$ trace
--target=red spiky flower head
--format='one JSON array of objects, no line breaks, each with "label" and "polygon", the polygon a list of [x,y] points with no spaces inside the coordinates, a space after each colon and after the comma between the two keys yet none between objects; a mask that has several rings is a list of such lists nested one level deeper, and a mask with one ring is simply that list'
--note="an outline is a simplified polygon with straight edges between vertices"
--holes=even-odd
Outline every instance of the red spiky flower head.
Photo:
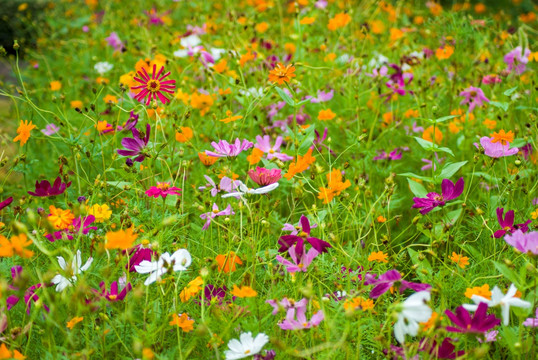
[{"label": "red spiky flower head", "polygon": [[141,91],[134,98],[141,103],[147,95],[146,105],[149,105],[152,99],[158,99],[164,104],[171,102],[167,97],[163,95],[163,92],[173,94],[175,87],[175,80],[170,80],[162,81],[171,74],[167,71],[165,74],[161,75],[164,71],[164,66],[162,66],[156,74],[156,66],[154,63],[153,68],[152,77],[149,76],[145,68],[142,68],[138,73],[139,77],[135,76],[133,79],[142,84],[131,88],[133,90],[137,90]]}]

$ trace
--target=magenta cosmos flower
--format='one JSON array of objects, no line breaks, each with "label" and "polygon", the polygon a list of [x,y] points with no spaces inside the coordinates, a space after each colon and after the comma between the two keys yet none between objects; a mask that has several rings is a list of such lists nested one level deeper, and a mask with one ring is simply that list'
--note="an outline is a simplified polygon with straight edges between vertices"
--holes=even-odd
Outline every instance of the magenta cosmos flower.
[{"label": "magenta cosmos flower", "polygon": [[458,197],[462,194],[464,186],[464,181],[461,177],[455,184],[451,181],[445,178],[442,182],[442,194],[434,193],[435,192],[428,193],[426,198],[420,198],[416,197],[412,199],[415,203],[411,208],[423,208],[419,211],[423,215],[431,211],[436,207],[440,206],[444,206],[446,201],[452,200]]},{"label": "magenta cosmos flower", "polygon": [[484,150],[485,155],[493,158],[497,158],[514,155],[518,153],[519,151],[518,147],[510,148],[510,144],[506,141],[504,145],[502,141],[494,142],[494,138],[485,136],[480,139],[480,143]]},{"label": "magenta cosmos flower", "polygon": [[175,87],[175,80],[170,80],[162,81],[171,74],[167,71],[165,74],[161,75],[164,70],[164,66],[161,67],[158,73],[156,73],[156,66],[154,63],[151,79],[144,67],[138,73],[139,77],[133,77],[133,79],[142,84],[131,88],[133,90],[141,90],[134,98],[141,103],[147,95],[146,105],[149,105],[152,99],[156,100],[158,98],[164,105],[171,101],[162,93],[162,91],[173,95]]},{"label": "magenta cosmos flower", "polygon": [[128,292],[132,290],[132,286],[131,283],[127,283],[119,293],[118,281],[111,282],[110,290],[107,290],[106,287],[105,282],[101,282],[99,285],[99,290],[93,289],[91,290],[98,295],[107,299],[108,301],[113,302],[124,300],[124,299]]},{"label": "magenta cosmos flower", "polygon": [[432,286],[428,284],[419,283],[415,283],[403,280],[401,275],[398,271],[393,269],[388,271],[385,273],[378,276],[378,277],[374,274],[369,273],[365,274],[365,285],[374,285],[374,287],[371,291],[369,296],[373,299],[377,298],[386,292],[397,283],[399,283],[398,290],[402,293],[409,288],[418,292],[423,291],[428,291]]},{"label": "magenta cosmos flower", "polygon": [[286,259],[279,255],[276,256],[276,260],[285,266],[287,271],[290,273],[299,272],[306,272],[313,259],[319,255],[319,252],[312,248],[306,253],[303,252],[302,256],[297,256],[296,251],[296,247],[295,245],[289,248],[288,252],[292,260],[290,261]]},{"label": "magenta cosmos flower", "polygon": [[510,234],[515,232],[516,230],[521,229],[522,232],[526,232],[529,230],[528,225],[533,220],[528,220],[527,222],[520,224],[514,224],[514,210],[509,210],[506,214],[503,219],[504,208],[497,208],[496,211],[498,221],[501,229],[496,231],[491,237],[499,238],[503,237],[506,233]]},{"label": "magenta cosmos flower", "polygon": [[461,101],[460,105],[467,104],[469,105],[469,112],[473,111],[475,107],[481,106],[485,103],[491,101],[486,97],[481,89],[477,87],[469,86],[471,87],[465,89],[464,91],[460,92],[459,96],[463,96],[464,100]]},{"label": "magenta cosmos flower", "polygon": [[153,186],[148,189],[145,193],[147,196],[158,198],[160,196],[164,199],[169,195],[181,195],[181,189],[177,187],[170,187],[170,183],[166,182],[157,182],[157,186]]},{"label": "magenta cosmos flower", "polygon": [[143,261],[151,261],[153,256],[157,256],[157,253],[151,249],[150,244],[148,240],[143,240],[141,244],[139,244],[132,248],[123,252],[128,254],[128,261],[126,267],[130,272],[136,272],[135,266],[139,265]]},{"label": "magenta cosmos flower", "polygon": [[[39,283],[32,286],[27,289],[24,294],[24,302],[26,306],[26,310],[28,315],[30,315],[31,305],[39,300],[39,296],[34,292],[38,289],[41,288],[43,284]],[[17,265],[11,268],[11,273],[14,284],[18,282],[22,274],[23,268]],[[10,295],[6,300],[7,306],[8,311],[19,302],[20,298],[16,295]],[[13,291],[19,292],[20,289],[12,285],[8,285],[9,289]],[[47,305],[43,305],[43,307],[47,312],[51,311]]]},{"label": "magenta cosmos flower", "polygon": [[267,154],[267,159],[270,160],[276,158],[282,161],[289,161],[294,158],[286,154],[280,152],[280,148],[282,144],[283,140],[282,136],[278,136],[275,141],[274,145],[271,145],[270,137],[269,135],[265,135],[262,137],[258,135],[256,138],[257,143],[256,143],[255,147],[260,150]]},{"label": "magenta cosmos flower", "polygon": [[256,169],[248,171],[249,177],[257,184],[261,186],[266,186],[278,182],[282,177],[280,169],[268,169],[260,167],[256,167]]},{"label": "magenta cosmos flower", "polygon": [[140,133],[139,129],[133,128],[131,129],[133,138],[123,138],[121,142],[126,149],[118,149],[117,152],[119,155],[126,156],[136,156],[132,161],[141,162],[144,160],[147,155],[143,151],[148,144],[151,128],[147,123],[145,135]]},{"label": "magenta cosmos flower", "polygon": [[456,310],[456,315],[449,310],[446,310],[445,313],[455,326],[449,326],[445,329],[450,332],[465,333],[474,333],[483,334],[500,324],[501,320],[494,315],[487,315],[488,305],[482,302],[479,305],[473,317],[471,317],[468,311],[463,306],[459,306]]},{"label": "magenta cosmos flower", "polygon": [[327,248],[333,247],[329,243],[317,238],[310,236],[311,229],[309,221],[306,216],[302,215],[300,221],[302,229],[297,235],[285,235],[281,236],[277,243],[281,246],[278,251],[283,252],[287,251],[292,245],[296,244],[295,248],[295,252],[298,258],[302,258],[304,251],[304,243],[305,239],[318,253],[323,253],[328,252]]},{"label": "magenta cosmos flower", "polygon": [[528,62],[528,58],[531,52],[527,47],[522,54],[522,48],[523,47],[519,46],[514,49],[504,56],[504,61],[508,66],[508,71],[516,73],[517,75],[521,75],[526,69],[526,66]]},{"label": "magenta cosmos flower", "polygon": [[42,197],[55,196],[63,194],[67,188],[71,186],[71,182],[67,183],[62,183],[60,175],[55,180],[52,186],[49,181],[45,180],[40,182],[36,181],[35,186],[35,192],[28,191],[28,194],[38,197]]},{"label": "magenta cosmos flower", "polygon": [[64,233],[67,240],[72,240],[74,236],[78,234],[87,235],[90,230],[97,230],[97,227],[93,226],[89,226],[95,221],[95,217],[92,215],[83,218],[81,217],[74,219],[72,224],[67,228],[63,230],[57,231],[51,234],[47,234],[45,237],[52,242],[64,238]]},{"label": "magenta cosmos flower", "polygon": [[525,234],[521,229],[505,236],[504,239],[507,243],[522,253],[529,254],[538,255],[538,232],[534,231]]},{"label": "magenta cosmos flower", "polygon": [[236,138],[235,142],[231,144],[224,140],[219,140],[219,143],[213,142],[211,144],[215,151],[207,151],[205,152],[207,156],[216,157],[234,157],[239,155],[243,151],[249,149],[253,147],[253,143],[245,139],[241,141],[239,138]]},{"label": "magenta cosmos flower", "polygon": [[0,203],[0,211],[11,204],[13,201],[13,197],[10,197],[5,200],[1,202]]}]

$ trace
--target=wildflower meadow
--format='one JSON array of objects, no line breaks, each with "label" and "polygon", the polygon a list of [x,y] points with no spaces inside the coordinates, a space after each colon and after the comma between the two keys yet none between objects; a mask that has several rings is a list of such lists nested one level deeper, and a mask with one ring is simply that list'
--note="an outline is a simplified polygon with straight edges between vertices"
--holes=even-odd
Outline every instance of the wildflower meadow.
[{"label": "wildflower meadow", "polygon": [[0,359],[312,359],[538,359],[538,4],[530,0],[469,1],[367,0],[164,0],[142,1],[106,0],[4,0],[1,4],[0,99]]}]

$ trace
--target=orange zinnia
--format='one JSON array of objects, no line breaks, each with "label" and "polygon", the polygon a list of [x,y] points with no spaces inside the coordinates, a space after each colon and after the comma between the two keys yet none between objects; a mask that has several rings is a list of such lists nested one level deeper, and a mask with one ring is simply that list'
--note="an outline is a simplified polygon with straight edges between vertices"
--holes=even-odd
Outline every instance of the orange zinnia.
[{"label": "orange zinnia", "polygon": [[295,72],[295,67],[292,65],[283,66],[282,63],[278,63],[274,69],[269,72],[269,81],[282,85],[284,82],[289,83],[290,79],[297,76],[293,72]]}]

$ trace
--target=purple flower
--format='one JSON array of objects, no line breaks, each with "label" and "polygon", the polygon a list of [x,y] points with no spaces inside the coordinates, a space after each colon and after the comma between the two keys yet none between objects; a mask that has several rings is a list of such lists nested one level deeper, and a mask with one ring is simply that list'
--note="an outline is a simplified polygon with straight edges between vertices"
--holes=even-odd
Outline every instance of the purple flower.
[{"label": "purple flower", "polygon": [[234,215],[235,213],[232,208],[230,204],[223,210],[219,210],[218,206],[214,203],[211,211],[200,215],[200,218],[206,220],[206,221],[202,229],[202,230],[206,230],[209,226],[211,222],[211,219],[213,219],[217,216],[223,216]]},{"label": "purple flower", "polygon": [[50,136],[58,132],[60,129],[58,126],[53,123],[48,123],[50,124],[47,124],[46,128],[41,130],[42,133],[48,136]]},{"label": "purple flower", "polygon": [[388,154],[383,150],[379,151],[378,150],[378,155],[373,158],[372,160],[376,161],[377,160],[387,160],[385,159],[392,160],[398,160],[402,158],[402,152],[398,147]]},{"label": "purple flower", "polygon": [[374,287],[371,291],[369,296],[374,299],[377,298],[386,292],[398,282],[400,283],[399,289],[400,293],[402,293],[409,288],[418,292],[422,291],[426,291],[430,289],[432,285],[426,284],[409,282],[405,280],[402,280],[402,276],[398,271],[393,269],[386,272],[387,273],[382,274],[377,277],[375,274],[367,273],[365,276],[365,285],[374,285]]},{"label": "purple flower", "polygon": [[471,86],[460,92],[459,96],[464,96],[464,100],[461,101],[460,105],[467,104],[469,105],[469,112],[473,111],[476,106],[482,106],[484,102],[489,102],[490,100],[486,97],[481,89],[476,87]]},{"label": "purple flower", "polygon": [[121,142],[122,144],[127,150],[119,149],[117,151],[118,154],[124,156],[136,156],[132,161],[138,162],[142,162],[148,154],[143,153],[149,141],[151,127],[148,123],[146,127],[146,132],[143,138],[139,131],[139,130],[133,127],[131,130],[133,138],[123,138]]},{"label": "purple flower", "polygon": [[374,78],[381,77],[385,77],[388,73],[388,68],[384,65],[379,68],[380,69],[374,68],[371,74],[369,73],[365,73],[366,76]]},{"label": "purple flower", "polygon": [[529,231],[528,224],[530,224],[532,220],[528,220],[528,221],[522,224],[518,224],[514,225],[514,212],[515,211],[511,210],[507,212],[503,219],[504,208],[497,208],[496,210],[498,222],[502,229],[496,231],[491,237],[500,238],[504,236],[504,235],[508,233],[510,234],[515,232],[516,230],[521,229],[522,232],[526,232]]},{"label": "purple flower", "polygon": [[129,272],[136,272],[135,266],[137,266],[143,261],[151,261],[152,257],[158,254],[152,250],[149,245],[149,241],[143,239],[142,244],[139,244],[132,248],[123,252],[129,254],[127,264],[125,268],[129,270]]},{"label": "purple flower", "polygon": [[245,139],[242,141],[238,138],[236,138],[235,143],[231,144],[224,140],[219,140],[219,143],[213,142],[211,144],[216,151],[205,151],[206,155],[214,157],[234,157],[239,155],[243,151],[249,149],[253,147],[253,143]]},{"label": "purple flower", "polygon": [[0,203],[0,211],[11,204],[13,201],[13,197],[10,197],[5,200],[1,202]]},{"label": "purple flower", "polygon": [[[403,73],[401,67],[395,64],[389,64],[390,67],[395,70],[395,73],[391,74],[388,82],[386,82],[386,86],[394,92],[392,93],[402,96],[404,96],[406,93],[413,94],[413,91],[405,89],[406,85],[407,87],[413,79],[413,73]],[[388,100],[392,94],[391,93],[386,94]]]},{"label": "purple flower", "polygon": [[226,295],[227,290],[226,286],[220,287],[216,287],[214,286],[215,285],[207,284],[204,289],[204,295],[206,302],[210,303],[213,302],[213,298],[220,305],[223,301]]},{"label": "purple flower", "polygon": [[54,196],[63,194],[68,187],[70,188],[71,182],[67,183],[62,183],[60,175],[55,180],[52,186],[49,181],[45,180],[40,182],[36,181],[35,187],[35,191],[33,192],[28,191],[28,194],[38,197],[43,197]]},{"label": "purple flower", "polygon": [[[32,302],[34,303],[39,300],[39,296],[35,292],[37,289],[41,288],[43,284],[39,283],[30,287],[25,291],[24,296],[24,302],[26,305],[27,314],[30,314],[31,306]],[[15,266],[11,268],[11,273],[14,284],[18,282],[22,275],[23,268],[20,266]],[[6,300],[7,305],[7,309],[10,310],[14,306],[20,301],[19,297],[15,295],[10,295]],[[18,287],[9,284],[9,289],[13,291],[19,291]],[[44,309],[48,312],[51,311],[47,305],[44,305]]]},{"label": "purple flower", "polygon": [[262,137],[258,135],[256,138],[257,143],[254,146],[260,150],[267,154],[267,159],[270,160],[276,158],[282,161],[289,161],[293,159],[293,157],[286,154],[280,152],[280,148],[283,141],[282,136],[278,136],[275,141],[275,145],[271,146],[270,139],[269,135],[265,135]]},{"label": "purple flower", "polygon": [[333,98],[334,94],[334,90],[331,90],[327,92],[321,91],[323,90],[318,90],[317,95],[317,97],[307,96],[306,95],[305,99],[310,99],[311,104],[312,103],[316,103],[327,102],[331,100]]},{"label": "purple flower", "polygon": [[538,232],[535,231],[526,233],[526,234],[520,229],[511,234],[505,235],[504,239],[507,243],[522,253],[529,254],[538,255]]},{"label": "purple flower", "polygon": [[520,150],[516,147],[514,148],[510,148],[510,145],[507,141],[505,145],[501,141],[497,142],[493,142],[494,138],[492,138],[485,136],[480,139],[480,143],[482,147],[483,147],[485,151],[485,155],[494,158],[509,156],[517,154]]},{"label": "purple flower", "polygon": [[523,326],[530,327],[538,327],[538,308],[536,309],[535,318],[528,318],[523,322]]},{"label": "purple flower", "polygon": [[266,351],[265,355],[258,354],[254,355],[253,360],[271,360],[275,359],[276,355],[276,354],[275,350],[269,350],[267,351]]},{"label": "purple flower", "polygon": [[326,145],[322,143],[326,140],[328,132],[328,128],[324,128],[323,136],[321,137],[318,131],[314,130],[315,135],[315,139],[313,140],[313,144],[310,149],[314,149],[321,153],[322,148],[325,148],[329,150],[330,154],[336,156],[336,153]]},{"label": "purple flower", "polygon": [[[445,338],[439,346],[435,340],[431,345],[432,346],[426,346],[418,350],[427,351],[429,347],[429,353],[435,357],[435,359],[454,359],[463,355],[466,352],[462,350],[455,353],[455,345],[452,344],[453,339],[449,338]],[[425,343],[424,339],[423,341],[424,345]]]},{"label": "purple flower", "polygon": [[289,248],[288,252],[293,262],[286,259],[279,255],[276,256],[276,260],[285,266],[287,271],[290,273],[299,272],[306,272],[313,259],[320,254],[312,247],[305,255],[304,251],[300,258],[296,253],[296,246],[294,245]]},{"label": "purple flower", "polygon": [[523,156],[525,160],[528,160],[530,155],[533,153],[533,148],[531,143],[527,143],[527,144],[520,148],[519,149]]},{"label": "purple flower", "polygon": [[306,329],[311,328],[318,325],[324,319],[324,315],[322,310],[320,310],[312,316],[310,320],[307,320],[306,315],[306,303],[298,307],[296,303],[294,307],[289,308],[286,314],[286,318],[277,325],[283,330],[295,330]]},{"label": "purple flower", "polygon": [[487,332],[484,335],[484,340],[477,338],[478,342],[483,343],[493,342],[497,341],[497,336],[499,332],[500,331],[494,330]]},{"label": "purple flower", "polygon": [[433,153],[435,154],[436,161],[434,161],[427,159],[422,158],[421,161],[427,164],[420,168],[423,171],[431,169],[433,165],[433,169],[435,172],[436,168],[436,163],[441,164],[444,159],[446,158],[439,158],[437,153]]},{"label": "purple flower", "polygon": [[281,309],[283,309],[286,313],[293,309],[294,310],[298,308],[305,307],[306,307],[308,300],[304,298],[298,301],[294,301],[285,297],[281,300],[266,300],[266,304],[267,303],[273,307],[272,315],[276,315],[279,311]]},{"label": "purple flower", "polygon": [[100,290],[93,289],[91,290],[100,296],[106,298],[108,301],[113,302],[124,300],[124,299],[128,292],[132,290],[132,286],[131,283],[127,283],[119,293],[118,283],[119,282],[115,281],[111,283],[110,291],[107,291],[106,286],[104,281],[99,284]]},{"label": "purple flower", "polygon": [[456,310],[456,315],[449,310],[446,310],[445,313],[455,326],[449,326],[445,329],[450,332],[463,333],[477,333],[482,334],[500,324],[501,320],[494,315],[487,315],[488,305],[482,302],[479,305],[473,317],[471,318],[470,314],[463,306],[459,306]]},{"label": "purple flower", "polygon": [[107,41],[107,44],[115,49],[115,51],[120,51],[120,52],[124,49],[124,45],[120,39],[116,32],[112,32],[108,37],[104,39]]},{"label": "purple flower", "polygon": [[412,199],[415,203],[411,208],[423,208],[419,211],[423,215],[431,211],[436,207],[440,206],[444,206],[446,201],[452,200],[458,197],[462,194],[464,186],[464,181],[461,177],[455,184],[451,181],[447,179],[443,179],[442,184],[442,194],[434,193],[435,192],[428,193],[426,198],[420,198],[416,197]]},{"label": "purple flower", "polygon": [[72,225],[66,229],[54,232],[45,236],[48,240],[52,242],[62,239],[64,234],[65,234],[68,240],[72,240],[74,236],[78,234],[87,235],[90,230],[97,230],[97,227],[93,226],[89,226],[95,221],[95,218],[92,214],[84,218],[79,217],[73,220]]},{"label": "purple flower", "polygon": [[300,220],[302,231],[295,235],[284,235],[279,238],[278,243],[281,246],[278,251],[283,252],[287,251],[292,245],[296,244],[295,252],[298,258],[302,258],[304,251],[304,239],[319,253],[329,252],[326,249],[332,247],[329,243],[317,238],[310,236],[311,227],[308,218],[302,214]]},{"label": "purple flower", "polygon": [[514,72],[518,75],[520,75],[526,70],[526,66],[528,62],[528,58],[531,52],[527,47],[522,54],[522,48],[523,47],[519,46],[514,49],[504,56],[504,61],[508,66],[508,71]]}]

